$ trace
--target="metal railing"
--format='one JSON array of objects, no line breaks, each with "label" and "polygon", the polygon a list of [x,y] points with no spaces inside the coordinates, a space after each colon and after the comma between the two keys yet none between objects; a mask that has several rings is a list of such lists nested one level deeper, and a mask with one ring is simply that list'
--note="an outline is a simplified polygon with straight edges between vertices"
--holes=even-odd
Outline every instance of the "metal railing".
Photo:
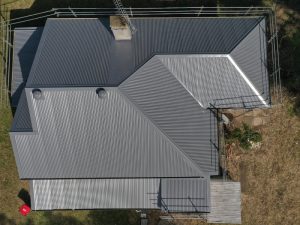
[{"label": "metal railing", "polygon": [[[222,109],[226,108],[230,108],[234,107],[241,108],[249,109],[261,107],[266,107],[258,97],[257,95],[249,95],[247,96],[240,96],[224,98],[214,99],[210,105],[210,107],[217,108],[222,108]],[[268,98],[269,99],[264,99],[264,101],[270,103],[270,99]]]}]

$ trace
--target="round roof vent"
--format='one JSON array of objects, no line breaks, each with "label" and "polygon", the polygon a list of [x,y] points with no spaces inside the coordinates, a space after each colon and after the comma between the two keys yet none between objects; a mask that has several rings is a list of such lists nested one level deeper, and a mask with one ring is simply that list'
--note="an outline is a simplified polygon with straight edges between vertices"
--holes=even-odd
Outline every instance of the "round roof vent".
[{"label": "round roof vent", "polygon": [[99,98],[105,98],[107,94],[106,90],[103,88],[98,88],[96,91],[97,94]]},{"label": "round roof vent", "polygon": [[43,99],[42,98],[42,91],[39,89],[34,89],[33,91],[32,89],[33,98],[37,100]]}]

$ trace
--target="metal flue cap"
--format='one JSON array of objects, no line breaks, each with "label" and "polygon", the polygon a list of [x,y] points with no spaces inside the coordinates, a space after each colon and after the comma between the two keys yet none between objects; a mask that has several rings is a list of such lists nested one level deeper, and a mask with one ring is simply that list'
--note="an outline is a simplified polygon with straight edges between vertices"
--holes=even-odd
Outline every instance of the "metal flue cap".
[{"label": "metal flue cap", "polygon": [[33,98],[37,100],[43,99],[42,98],[42,91],[39,89],[34,89],[32,90]]},{"label": "metal flue cap", "polygon": [[105,98],[107,94],[106,90],[103,88],[98,88],[96,91],[97,94],[99,98]]}]

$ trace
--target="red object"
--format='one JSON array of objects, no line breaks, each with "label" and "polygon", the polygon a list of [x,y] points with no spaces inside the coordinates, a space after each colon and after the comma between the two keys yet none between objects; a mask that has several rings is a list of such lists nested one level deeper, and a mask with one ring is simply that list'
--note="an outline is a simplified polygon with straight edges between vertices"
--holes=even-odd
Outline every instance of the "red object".
[{"label": "red object", "polygon": [[24,216],[26,216],[30,213],[31,209],[27,204],[23,204],[19,209],[19,212]]}]

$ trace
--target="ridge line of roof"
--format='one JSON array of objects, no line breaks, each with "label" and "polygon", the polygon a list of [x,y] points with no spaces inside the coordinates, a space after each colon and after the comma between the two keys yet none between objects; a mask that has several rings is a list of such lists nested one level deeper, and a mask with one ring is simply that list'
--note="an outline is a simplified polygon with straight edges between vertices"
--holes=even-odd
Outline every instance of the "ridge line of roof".
[{"label": "ridge line of roof", "polygon": [[202,175],[204,178],[208,176],[209,176],[209,174],[205,172],[203,172],[199,166],[183,151],[181,149],[163,130],[159,128],[156,124],[144,111],[145,110],[140,109],[128,95],[123,91],[121,87],[119,87],[118,90],[124,97],[127,102],[139,112],[153,124],[157,130],[159,130],[165,138],[173,144],[180,153],[181,154],[192,163],[192,164],[200,173],[199,177],[200,176]]},{"label": "ridge line of roof", "polygon": [[249,30],[240,40],[236,42],[236,45],[226,54],[231,54],[232,51],[238,46],[239,46],[240,43],[254,30],[260,23],[264,18],[265,20],[265,17],[263,16],[259,16],[261,17],[254,17],[252,18],[257,18],[256,24],[250,29]]},{"label": "ridge line of roof", "polygon": [[[168,67],[162,62],[160,57],[158,56],[165,56],[163,55],[156,55],[161,64],[166,68],[182,86],[193,98],[203,109],[208,109],[204,107],[202,103],[198,100],[196,98],[186,87],[180,80],[176,78],[176,77]],[[229,54],[187,54],[187,56],[195,57],[199,56],[197,57],[221,57],[228,58]],[[181,57],[180,53],[175,55],[170,55],[173,57]]]},{"label": "ridge line of roof", "polygon": [[236,69],[248,85],[254,93],[259,99],[266,107],[269,107],[269,104],[267,104],[264,98],[260,95],[258,91],[248,77],[242,70],[232,57],[228,54],[227,57],[231,63]]}]

